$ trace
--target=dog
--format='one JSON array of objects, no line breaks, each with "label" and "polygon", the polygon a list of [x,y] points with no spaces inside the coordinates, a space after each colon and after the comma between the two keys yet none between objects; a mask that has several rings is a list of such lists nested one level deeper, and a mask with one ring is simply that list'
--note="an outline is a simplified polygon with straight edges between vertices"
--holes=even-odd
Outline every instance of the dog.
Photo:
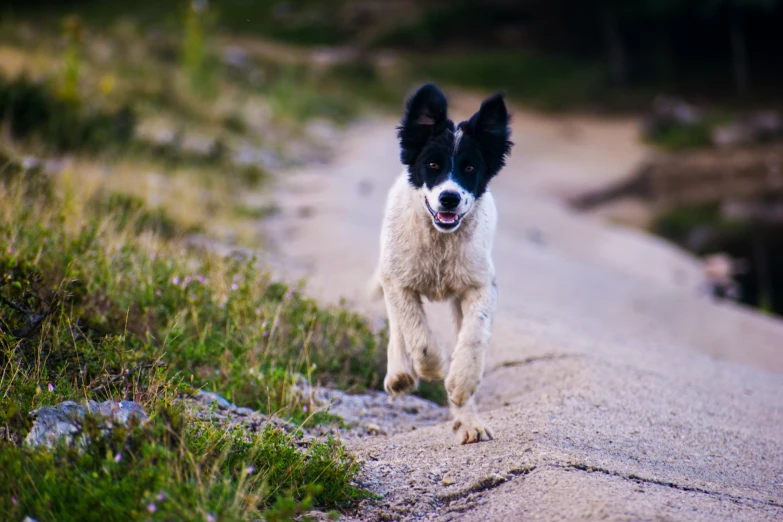
[{"label": "dog", "polygon": [[[396,395],[414,391],[420,380],[444,380],[454,421],[453,430],[461,444],[493,439],[493,430],[479,417],[474,397],[483,375],[486,350],[490,343],[498,293],[491,253],[497,218],[495,203],[487,185],[502,168],[513,144],[510,140],[510,118],[502,93],[487,98],[471,118],[456,125],[447,117],[447,99],[437,86],[427,83],[408,98],[398,132],[404,170],[389,191],[380,238],[380,260],[375,276],[375,294],[384,298],[389,322],[388,362],[384,385],[387,393]],[[422,302],[423,296],[432,301],[450,301],[458,336],[450,364],[427,324]]]}]

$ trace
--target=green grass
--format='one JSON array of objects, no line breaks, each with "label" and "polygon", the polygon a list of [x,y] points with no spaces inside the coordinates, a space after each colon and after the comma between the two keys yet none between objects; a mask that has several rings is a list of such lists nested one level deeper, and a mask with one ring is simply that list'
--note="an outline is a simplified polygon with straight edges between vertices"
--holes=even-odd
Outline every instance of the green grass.
[{"label": "green grass", "polygon": [[[2,327],[3,364],[32,365],[28,391],[54,381],[62,399],[77,398],[86,390],[102,389],[98,396],[146,394],[146,381],[163,370],[167,383],[187,382],[194,387],[208,386],[238,403],[272,412],[284,407],[295,413],[300,399],[288,396],[290,383],[280,382],[280,370],[303,374],[317,382],[357,390],[378,385],[382,342],[360,317],[340,309],[323,309],[287,285],[269,280],[252,259],[224,259],[207,252],[187,252],[175,241],[168,243],[148,232],[163,230],[168,237],[177,236],[176,223],[160,211],[149,213],[136,199],[111,195],[103,202],[100,194],[84,197],[75,186],[50,187],[44,177],[35,190],[9,180],[3,187],[0,265],[4,274],[0,294],[5,302]],[[33,332],[18,336],[11,332],[24,330],[31,316],[46,316]],[[35,397],[15,396],[25,410],[37,406]],[[36,175],[29,172],[18,178],[29,183]]]},{"label": "green grass", "polygon": [[[0,164],[0,434],[0,520],[32,515],[38,520],[115,519],[170,519],[173,514],[203,521],[208,513],[221,519],[252,520],[267,509],[271,515],[305,509],[309,504],[332,508],[345,505],[362,494],[350,485],[357,465],[333,440],[313,446],[302,455],[287,435],[271,429],[259,435],[210,426],[172,408],[172,399],[200,388],[218,392],[233,402],[306,425],[336,420],[318,407],[298,384],[301,379],[355,391],[378,386],[381,375],[383,338],[373,333],[363,318],[339,308],[323,309],[288,285],[270,280],[252,259],[228,258],[187,248],[180,239],[187,232],[161,210],[150,211],[136,198],[86,189],[80,183],[51,179],[36,169],[27,170],[7,159]],[[149,425],[119,431],[80,454],[69,448],[33,451],[16,446],[29,429],[29,411],[66,400],[137,400],[153,415]],[[251,477],[239,471],[250,466],[257,470]],[[153,501],[158,492],[166,494],[167,501]],[[146,509],[150,501],[157,505],[155,514]]]},{"label": "green grass", "polygon": [[225,520],[285,520],[312,507],[339,508],[367,494],[351,484],[359,465],[335,440],[314,443],[304,450],[298,449],[291,437],[278,429],[268,427],[261,433],[249,434],[240,428],[227,430],[209,423],[187,418],[174,409],[161,409],[146,425],[115,429],[108,435],[101,435],[95,421],[88,420],[84,429],[91,434],[91,443],[83,448],[60,446],[51,449],[29,449],[0,443],[0,514],[4,520],[21,520],[28,515],[39,521],[172,520],[194,521]]}]

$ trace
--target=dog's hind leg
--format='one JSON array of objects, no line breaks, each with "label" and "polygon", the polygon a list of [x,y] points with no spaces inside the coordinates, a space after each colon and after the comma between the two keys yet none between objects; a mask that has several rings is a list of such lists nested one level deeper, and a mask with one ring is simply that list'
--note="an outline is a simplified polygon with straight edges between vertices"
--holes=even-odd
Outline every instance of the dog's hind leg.
[{"label": "dog's hind leg", "polygon": [[384,293],[386,297],[387,309],[390,315],[395,314],[398,325],[404,341],[404,345],[407,355],[412,362],[415,374],[422,379],[430,381],[435,380],[442,380],[445,376],[447,364],[442,349],[428,326],[420,295],[412,291],[398,288],[384,283]]},{"label": "dog's hind leg", "polygon": [[445,382],[455,419],[455,430],[461,443],[472,442],[492,438],[492,432],[483,423],[477,413],[473,396],[478,387],[483,376],[485,353],[490,343],[497,296],[494,284],[485,287],[468,290],[461,298],[462,322],[448,375]]}]

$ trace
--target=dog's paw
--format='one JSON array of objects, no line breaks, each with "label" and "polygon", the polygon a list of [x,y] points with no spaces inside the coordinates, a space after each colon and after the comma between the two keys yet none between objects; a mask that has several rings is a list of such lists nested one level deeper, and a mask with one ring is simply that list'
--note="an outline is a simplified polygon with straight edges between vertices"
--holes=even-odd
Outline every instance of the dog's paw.
[{"label": "dog's paw", "polygon": [[414,391],[418,384],[417,378],[409,373],[405,372],[395,372],[394,374],[388,372],[384,380],[384,387],[387,393],[393,395],[401,395]]},{"label": "dog's paw", "polygon": [[453,361],[448,375],[445,381],[445,387],[448,394],[449,398],[456,406],[461,407],[466,404],[476,391],[481,381],[481,368],[477,365],[463,364],[464,359],[457,358]]},{"label": "dog's paw", "polygon": [[494,434],[491,428],[487,425],[479,418],[475,416],[470,416],[466,419],[456,419],[453,423],[452,429],[456,436],[459,443],[464,444],[490,440],[494,440]]}]

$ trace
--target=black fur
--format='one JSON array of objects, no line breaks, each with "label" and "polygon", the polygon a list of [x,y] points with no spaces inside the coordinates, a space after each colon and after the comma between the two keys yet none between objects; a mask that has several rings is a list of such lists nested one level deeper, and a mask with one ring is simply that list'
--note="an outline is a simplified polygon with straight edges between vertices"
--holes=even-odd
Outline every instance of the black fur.
[{"label": "black fur", "polygon": [[[408,167],[410,183],[416,188],[427,187],[432,188],[450,177],[477,199],[485,192],[489,182],[502,168],[513,144],[510,140],[510,117],[501,94],[496,94],[485,100],[476,114],[456,127],[447,117],[447,101],[442,92],[433,84],[426,84],[420,88],[407,100],[405,113],[398,128],[398,137],[400,141],[402,163]],[[463,131],[455,156],[455,134],[458,128]],[[473,167],[472,171],[468,172],[469,167]]]}]

